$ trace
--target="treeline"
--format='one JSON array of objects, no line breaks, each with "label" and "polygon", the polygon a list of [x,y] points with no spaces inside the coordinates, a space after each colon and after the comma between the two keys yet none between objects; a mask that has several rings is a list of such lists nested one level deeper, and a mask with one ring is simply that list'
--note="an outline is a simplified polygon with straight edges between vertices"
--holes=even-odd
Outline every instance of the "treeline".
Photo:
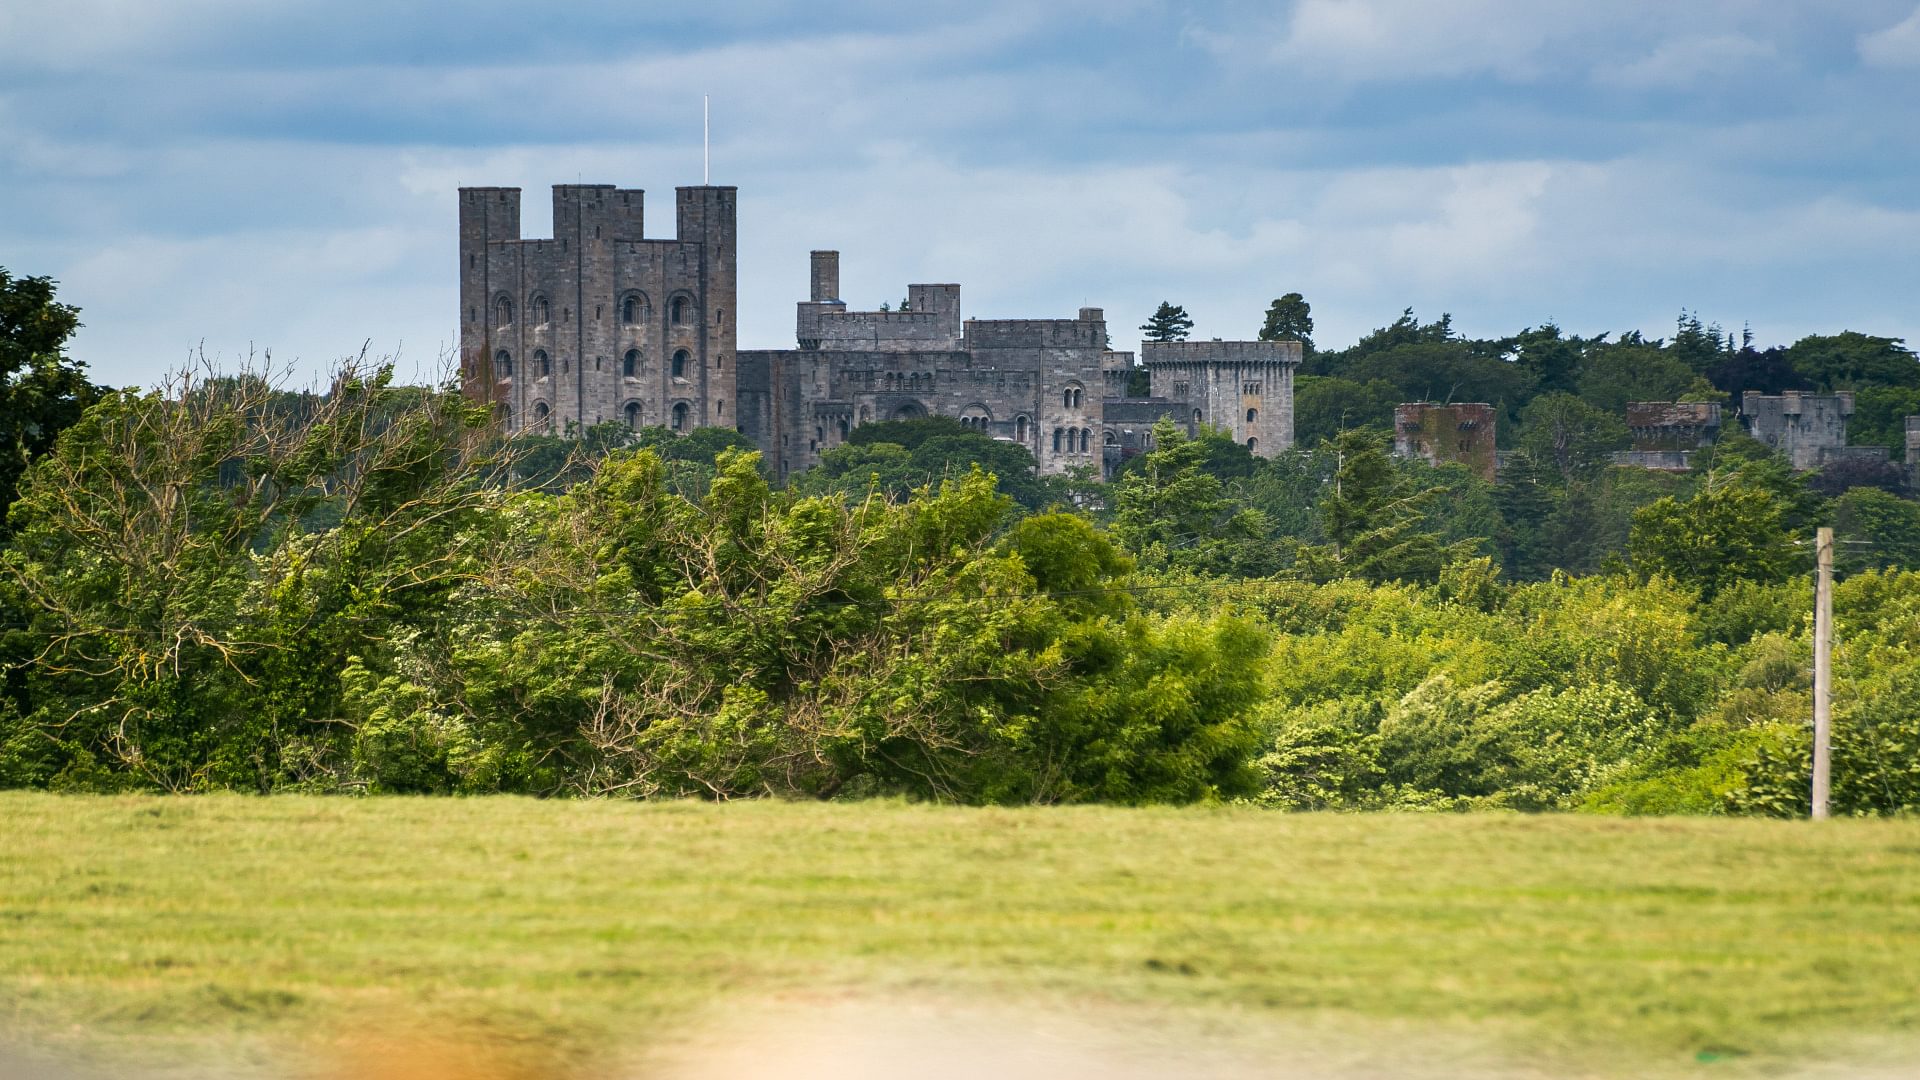
[{"label": "treeline", "polygon": [[[942,420],[868,426],[783,490],[732,433],[592,430],[572,439],[497,439],[485,413],[454,391],[399,387],[377,369],[343,371],[325,394],[287,394],[254,377],[184,378],[153,392],[72,392],[57,436],[17,453],[23,465],[0,549],[0,785],[43,788],[842,798],[888,795],[978,803],[1250,801],[1286,809],[1473,809],[1795,814],[1806,804],[1810,529],[1834,523],[1847,541],[1838,601],[1835,797],[1841,813],[1895,813],[1920,807],[1920,506],[1880,487],[1827,490],[1748,439],[1725,437],[1687,477],[1612,469],[1601,455],[1521,456],[1498,482],[1391,458],[1379,428],[1347,427],[1303,451],[1264,461],[1212,431],[1191,440],[1167,423],[1111,483],[1036,475],[1026,452]],[[61,368],[43,352],[8,377]]]}]

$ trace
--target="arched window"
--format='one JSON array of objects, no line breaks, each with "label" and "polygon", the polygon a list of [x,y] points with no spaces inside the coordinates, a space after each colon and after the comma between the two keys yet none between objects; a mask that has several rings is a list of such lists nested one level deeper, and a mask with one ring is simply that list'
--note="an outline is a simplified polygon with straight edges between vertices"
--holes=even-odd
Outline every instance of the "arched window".
[{"label": "arched window", "polygon": [[680,432],[687,430],[689,407],[685,402],[675,404],[672,411],[672,430]]},{"label": "arched window", "polygon": [[870,407],[864,405],[860,407],[859,416],[859,422],[864,424],[870,421],[871,415]]},{"label": "arched window", "polygon": [[672,299],[670,307],[670,321],[672,325],[678,326],[686,324],[689,305],[688,299],[683,296],[677,296]]},{"label": "arched window", "polygon": [[1257,450],[1258,444],[1257,438],[1250,437],[1246,441],[1246,446],[1249,451],[1253,451]]},{"label": "arched window", "polygon": [[1025,415],[1020,415],[1015,418],[1015,440],[1023,444],[1027,442],[1029,421]]},{"label": "arched window", "polygon": [[494,365],[494,374],[496,379],[502,379],[511,378],[513,373],[511,356],[509,352],[502,350],[496,353]]},{"label": "arched window", "polygon": [[536,430],[545,432],[550,430],[550,421],[549,408],[545,402],[536,402],[533,410],[534,424]]},{"label": "arched window", "polygon": [[1079,449],[1082,454],[1090,452],[1091,438],[1091,429],[1082,429],[1080,432]]},{"label": "arched window", "polygon": [[643,314],[643,307],[638,296],[627,296],[622,302],[622,324],[631,326],[639,324],[642,320]]},{"label": "arched window", "polygon": [[638,350],[628,350],[623,359],[623,376],[627,378],[634,378],[638,376],[639,372],[640,354]]},{"label": "arched window", "polygon": [[539,326],[550,324],[550,307],[546,298],[537,294],[530,301],[530,311],[533,323]]},{"label": "arched window", "polygon": [[641,427],[642,413],[642,408],[639,402],[629,402],[625,407],[625,417],[628,427],[633,430],[637,430]]},{"label": "arched window", "polygon": [[1257,421],[1258,411],[1256,408],[1248,408],[1245,415],[1246,422],[1251,425]]},{"label": "arched window", "polygon": [[847,437],[849,433],[849,422],[844,418],[839,421],[837,426],[840,439],[844,441]]},{"label": "arched window", "polygon": [[549,377],[551,373],[551,362],[547,354],[542,350],[537,350],[534,355],[535,376],[542,378]]},{"label": "arched window", "polygon": [[1103,444],[1107,446],[1113,446],[1118,445],[1118,439],[1114,432],[1110,431],[1104,432]]},{"label": "arched window", "polygon": [[1052,441],[1052,451],[1056,454],[1060,453],[1062,449],[1063,429],[1057,427],[1053,430]]},{"label": "arched window", "polygon": [[688,362],[691,358],[688,350],[682,349],[674,353],[671,360],[671,376],[676,379],[685,379]]},{"label": "arched window", "polygon": [[513,321],[513,303],[508,297],[502,296],[497,299],[495,305],[495,324],[499,327],[506,327],[511,325]]},{"label": "arched window", "polygon": [[1192,413],[1192,424],[1197,427],[1203,423],[1203,412],[1199,409],[1194,409]]}]

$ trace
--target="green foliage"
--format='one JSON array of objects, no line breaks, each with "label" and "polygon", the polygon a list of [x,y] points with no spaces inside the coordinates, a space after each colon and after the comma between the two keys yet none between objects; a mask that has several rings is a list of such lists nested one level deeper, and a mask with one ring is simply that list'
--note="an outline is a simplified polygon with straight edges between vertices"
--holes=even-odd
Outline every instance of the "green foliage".
[{"label": "green foliage", "polygon": [[1845,570],[1866,567],[1920,570],[1920,505],[1878,489],[1861,487],[1849,490],[1833,502],[1833,526],[1843,545],[1837,556],[1837,563]]},{"label": "green foliage", "polygon": [[1187,341],[1194,323],[1184,308],[1169,301],[1163,301],[1145,323],[1139,328],[1145,336],[1145,340],[1155,342]]},{"label": "green foliage", "polygon": [[1629,431],[1620,415],[1601,412],[1573,394],[1554,392],[1535,397],[1520,413],[1521,433],[1517,443],[1537,461],[1550,464],[1566,478],[1589,477],[1609,464],[1612,451],[1627,448]]},{"label": "green foliage", "polygon": [[1303,354],[1314,353],[1312,334],[1314,327],[1310,305],[1299,292],[1291,292],[1272,301],[1266,313],[1257,339],[1264,341],[1290,340],[1302,343]]},{"label": "green foliage", "polygon": [[1117,541],[1147,569],[1259,575],[1275,568],[1278,551],[1266,537],[1266,523],[1258,511],[1242,507],[1229,496],[1219,476],[1207,470],[1209,439],[1188,439],[1172,422],[1162,417],[1153,428],[1153,448],[1142,455],[1111,485],[1112,531]]},{"label": "green foliage", "polygon": [[1643,574],[1664,576],[1701,589],[1709,598],[1736,581],[1781,582],[1804,561],[1794,543],[1799,535],[1789,519],[1790,506],[1779,493],[1742,470],[1710,473],[1694,496],[1684,501],[1668,496],[1635,512],[1627,551],[1635,567]]},{"label": "green foliage", "polygon": [[1300,545],[1296,551],[1297,568],[1303,575],[1318,581],[1351,576],[1376,583],[1390,581],[1434,583],[1449,563],[1464,556],[1473,541],[1449,543],[1429,519],[1429,507],[1447,488],[1414,484],[1388,457],[1383,439],[1361,430],[1342,434],[1335,446],[1338,462],[1331,487],[1320,508],[1325,545]]},{"label": "green foliage", "polygon": [[1363,384],[1348,378],[1333,376],[1302,375],[1297,377],[1295,390],[1296,444],[1310,448],[1333,439],[1345,430],[1363,427],[1391,430],[1395,406],[1405,399],[1392,383],[1378,379]]},{"label": "green foliage", "polygon": [[1852,446],[1888,446],[1892,460],[1899,461],[1906,457],[1905,434],[1905,417],[1920,415],[1920,387],[1868,386],[1855,391],[1855,410],[1848,420],[1848,441]]},{"label": "green foliage", "polygon": [[1677,401],[1705,382],[1700,375],[1686,360],[1659,346],[1631,339],[1596,349],[1587,359],[1577,383],[1579,397],[1589,407],[1607,416],[1624,417],[1627,403],[1639,401]]},{"label": "green foliage", "polygon": [[1787,356],[1795,371],[1824,393],[1839,390],[1859,390],[1875,387],[1920,388],[1920,361],[1901,339],[1871,336],[1853,331],[1844,331],[1835,335],[1812,335],[1801,339],[1788,348]]},{"label": "green foliage", "polygon": [[905,498],[914,491],[964,476],[976,467],[994,478],[1000,492],[1028,510],[1039,511],[1067,497],[1062,483],[1037,476],[1037,463],[1025,446],[991,437],[943,416],[866,424],[852,430],[846,443],[823,452],[819,465],[794,477],[789,486],[795,492],[805,494],[841,493],[861,497],[871,491],[893,498]]},{"label": "green foliage", "polygon": [[85,410],[103,391],[87,381],[83,366],[64,355],[65,344],[79,326],[78,309],[54,300],[54,281],[43,277],[15,278],[0,266],[0,537],[6,533],[5,510],[13,503],[23,474],[32,461],[52,448],[61,432],[79,420]]}]

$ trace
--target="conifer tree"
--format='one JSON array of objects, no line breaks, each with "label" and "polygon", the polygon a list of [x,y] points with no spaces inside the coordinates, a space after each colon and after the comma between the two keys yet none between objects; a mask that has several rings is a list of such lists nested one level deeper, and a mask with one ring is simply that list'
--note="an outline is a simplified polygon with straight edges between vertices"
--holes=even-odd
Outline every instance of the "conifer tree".
[{"label": "conifer tree", "polygon": [[1187,340],[1194,322],[1184,308],[1164,300],[1149,320],[1140,327],[1149,342],[1170,342]]}]

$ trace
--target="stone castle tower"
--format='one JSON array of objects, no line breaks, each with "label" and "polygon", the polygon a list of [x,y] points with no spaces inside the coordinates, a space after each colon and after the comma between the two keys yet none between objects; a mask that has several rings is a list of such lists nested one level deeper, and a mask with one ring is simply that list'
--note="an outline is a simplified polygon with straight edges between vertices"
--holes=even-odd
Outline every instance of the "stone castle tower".
[{"label": "stone castle tower", "polygon": [[1140,358],[1152,388],[1147,397],[1128,397],[1135,355],[1111,349],[1103,310],[1087,306],[1070,318],[964,319],[959,284],[910,284],[900,311],[853,311],[840,296],[838,251],[811,253],[807,298],[796,305],[795,349],[737,351],[736,188],[707,186],[677,188],[675,239],[646,239],[643,228],[643,191],[577,183],[553,188],[553,239],[522,238],[519,188],[475,187],[459,189],[461,371],[466,394],[493,405],[503,430],[564,433],[607,421],[688,431],[698,427],[730,427],[752,438],[777,478],[805,470],[866,422],[946,415],[981,433],[1027,447],[1043,475],[1085,469],[1106,475],[1152,445],[1152,427],[1165,416],[1194,433],[1204,424],[1222,429],[1259,456],[1273,456],[1293,445],[1293,379],[1302,348],[1295,342],[1148,342]]},{"label": "stone castle tower", "polygon": [[505,430],[565,431],[605,421],[665,427],[736,426],[736,188],[708,186],[676,188],[676,238],[646,239],[643,230],[644,192],[605,185],[556,185],[553,189],[553,239],[523,239],[520,234],[520,188],[473,187],[459,189],[461,371],[468,395],[494,403]]}]

